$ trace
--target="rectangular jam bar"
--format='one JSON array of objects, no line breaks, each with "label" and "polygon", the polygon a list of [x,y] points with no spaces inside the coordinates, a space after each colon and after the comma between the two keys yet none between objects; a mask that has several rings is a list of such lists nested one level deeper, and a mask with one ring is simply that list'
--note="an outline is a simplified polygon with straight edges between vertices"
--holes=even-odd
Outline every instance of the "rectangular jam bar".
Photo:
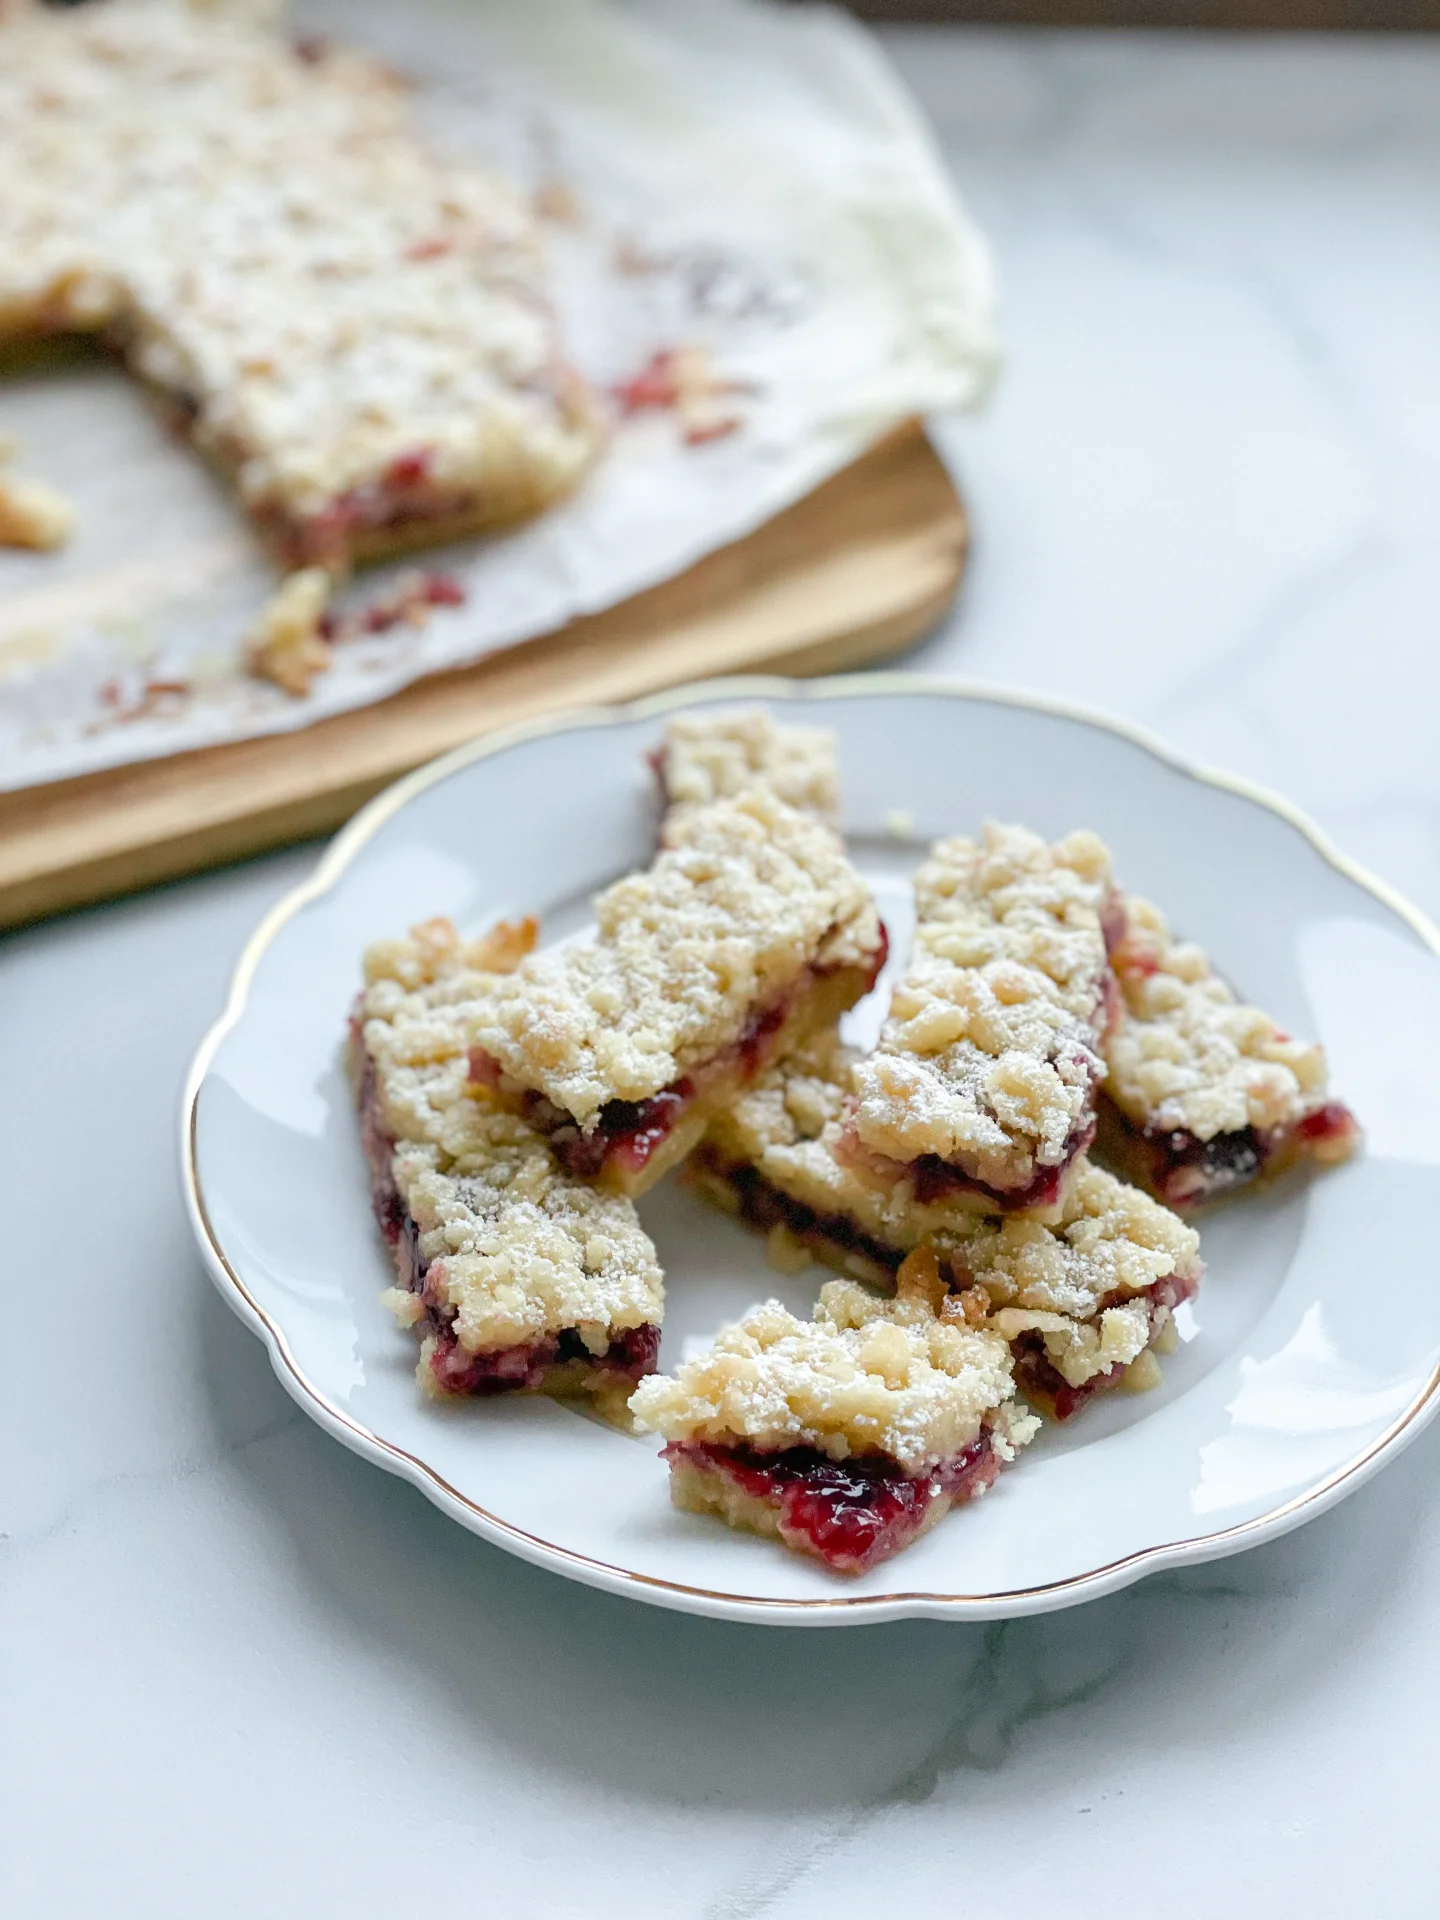
[{"label": "rectangular jam bar", "polygon": [[693,810],[649,869],[619,881],[596,899],[597,938],[530,956],[476,1008],[470,1060],[473,1078],[545,1135],[567,1170],[633,1195],[643,1191],[697,1144],[711,1113],[725,1106],[767,1063],[836,1019],[872,986],[884,962],[885,934],[866,889],[832,831],[759,788]]},{"label": "rectangular jam bar", "polygon": [[1159,1375],[1151,1353],[1173,1341],[1172,1310],[1196,1291],[1202,1272],[1197,1235],[1163,1205],[1085,1160],[1078,1165],[1055,1223],[1017,1214],[982,1217],[946,1196],[922,1202],[903,1186],[882,1190],[857,1177],[837,1155],[854,1061],[829,1035],[769,1072],[725,1114],[717,1117],[691,1163],[690,1178],[705,1196],[769,1237],[775,1259],[786,1266],[807,1254],[871,1284],[891,1289],[899,1276],[959,1299],[972,1322],[998,1332],[1011,1344],[1018,1384],[1028,1399],[1051,1417],[1065,1419],[1106,1388],[1153,1384]]},{"label": "rectangular jam bar", "polygon": [[676,714],[651,759],[660,789],[663,812],[662,839],[670,843],[693,810],[719,799],[733,798],[753,785],[764,786],[790,806],[837,826],[841,809],[837,738],[830,729],[777,723],[763,707]]},{"label": "rectangular jam bar", "polygon": [[482,942],[461,943],[447,922],[431,922],[410,938],[370,949],[366,986],[352,1023],[353,1061],[374,1212],[395,1260],[398,1284],[384,1296],[400,1323],[424,1334],[417,1378],[431,1395],[485,1395],[513,1391],[589,1396],[606,1415],[618,1418],[635,1383],[656,1365],[664,1291],[656,1255],[629,1202],[564,1174],[542,1140],[521,1119],[481,1104],[469,1090],[465,1013],[501,976],[486,966],[514,964],[534,930],[502,928]]},{"label": "rectangular jam bar", "polygon": [[258,530],[285,565],[343,571],[351,562],[528,516],[568,492],[590,464],[602,437],[594,399],[561,354],[533,218],[516,193],[484,171],[430,153],[408,130],[404,83],[380,62],[315,42],[292,43],[245,21],[177,4],[102,4],[71,11],[0,8],[0,338],[79,332],[105,335],[138,374],[170,398],[178,422],[232,481]]},{"label": "rectangular jam bar", "polygon": [[1320,1046],[1294,1039],[1259,1009],[1240,1003],[1198,946],[1175,939],[1163,914],[1148,901],[1127,894],[1121,902],[1120,932],[1110,956],[1119,990],[1119,1014],[1102,1042],[1108,1072],[1101,1112],[1100,1152],[1174,1207],[1193,1208],[1305,1161],[1326,1166],[1345,1160],[1359,1142],[1359,1125],[1346,1107],[1328,1097],[1325,1057]]},{"label": "rectangular jam bar", "polygon": [[879,1045],[854,1071],[855,1100],[841,1148],[854,1171],[883,1185],[904,1179],[921,1200],[949,1195],[985,1210],[1054,1210],[1063,1200],[1067,1178],[1094,1135],[1100,1044],[1114,997],[1106,956],[1105,922],[1113,897],[1108,850],[1092,833],[1078,832],[1051,846],[1023,828],[990,824],[979,842],[959,837],[937,843],[915,877],[917,924],[909,965],[897,987]]},{"label": "rectangular jam bar", "polygon": [[955,1505],[983,1494],[1039,1423],[1015,1401],[1010,1354],[1004,1341],[910,1296],[883,1302],[849,1281],[828,1283],[811,1322],[802,1321],[771,1300],[719,1334],[709,1354],[642,1382],[629,1403],[636,1427],[663,1435],[673,1503],[686,1510],[715,1513],[732,1526],[771,1536],[843,1574],[864,1573],[918,1537]]}]

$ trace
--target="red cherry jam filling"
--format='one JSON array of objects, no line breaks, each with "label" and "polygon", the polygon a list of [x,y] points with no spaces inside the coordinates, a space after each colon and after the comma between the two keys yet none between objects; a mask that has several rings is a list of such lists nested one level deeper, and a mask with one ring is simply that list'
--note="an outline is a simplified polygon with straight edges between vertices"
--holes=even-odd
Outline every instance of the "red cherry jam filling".
[{"label": "red cherry jam filling", "polygon": [[1029,1210],[1059,1204],[1070,1172],[1081,1155],[1088,1150],[1096,1134],[1096,1119],[1092,1113],[1067,1137],[1059,1163],[1037,1169],[1029,1183],[1005,1190],[989,1184],[958,1165],[933,1154],[924,1154],[904,1163],[874,1152],[859,1139],[852,1124],[846,1127],[836,1144],[836,1159],[861,1177],[895,1186],[909,1180],[914,1200],[921,1205],[933,1204],[961,1192],[982,1195],[989,1207],[998,1212]]},{"label": "red cherry jam filling", "polygon": [[1277,1172],[1298,1158],[1309,1156],[1326,1163],[1343,1158],[1353,1148],[1359,1128],[1349,1109],[1339,1102],[1327,1102],[1289,1127],[1262,1130],[1252,1127],[1222,1132],[1204,1141],[1188,1130],[1139,1127],[1110,1102],[1105,1101],[1106,1143],[1165,1202],[1179,1211],[1194,1208],[1246,1186],[1268,1172]]},{"label": "red cherry jam filling", "polygon": [[793,1547],[813,1555],[837,1572],[866,1572],[919,1534],[935,1500],[943,1498],[948,1506],[979,1496],[993,1483],[1001,1464],[986,1430],[972,1444],[923,1475],[910,1476],[892,1459],[861,1456],[837,1462],[816,1449],[801,1446],[766,1454],[747,1447],[725,1447],[699,1442],[673,1442],[663,1450],[666,1460],[725,1475],[750,1497],[764,1502],[776,1512],[783,1538]]},{"label": "red cherry jam filling", "polygon": [[602,1354],[594,1354],[572,1329],[528,1343],[473,1355],[461,1346],[447,1327],[437,1327],[428,1365],[438,1384],[447,1392],[483,1398],[501,1393],[542,1388],[552,1370],[578,1360],[589,1370],[601,1370],[637,1384],[658,1362],[660,1327],[648,1324],[622,1331]]},{"label": "red cherry jam filling", "polygon": [[336,496],[318,512],[298,521],[275,509],[263,517],[279,537],[288,559],[296,565],[337,563],[343,560],[348,541],[353,534],[414,522],[418,525],[449,519],[469,511],[475,505],[473,489],[440,482],[434,474],[434,449],[420,446],[397,455],[376,479],[366,481]]},{"label": "red cherry jam filling", "polygon": [[685,1077],[643,1102],[610,1101],[601,1109],[594,1131],[586,1133],[542,1095],[529,1091],[521,1098],[520,1115],[538,1131],[546,1134],[552,1152],[566,1171],[579,1178],[594,1178],[613,1160],[638,1175],[658,1148],[666,1142],[694,1095],[693,1083]]},{"label": "red cherry jam filling", "polygon": [[922,1155],[907,1166],[917,1204],[931,1204],[961,1190],[984,1195],[1000,1212],[1020,1211],[1058,1204],[1071,1168],[1094,1139],[1096,1124],[1093,1116],[1073,1131],[1067,1139],[1059,1164],[1038,1169],[1029,1183],[1019,1188],[998,1189],[935,1155]]},{"label": "red cherry jam filling", "polygon": [[837,1250],[842,1254],[855,1253],[890,1275],[899,1268],[903,1253],[863,1233],[846,1215],[821,1213],[781,1191],[750,1164],[729,1162],[703,1144],[692,1158],[696,1169],[711,1179],[723,1183],[735,1201],[739,1219],[763,1234],[780,1224],[796,1239],[823,1252]]}]

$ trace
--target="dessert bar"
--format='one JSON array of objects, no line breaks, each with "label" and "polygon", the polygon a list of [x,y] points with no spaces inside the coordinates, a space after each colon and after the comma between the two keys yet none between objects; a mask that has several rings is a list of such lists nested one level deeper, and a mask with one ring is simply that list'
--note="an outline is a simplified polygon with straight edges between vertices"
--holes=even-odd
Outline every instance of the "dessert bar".
[{"label": "dessert bar", "polygon": [[891,1289],[900,1273],[932,1289],[937,1303],[953,1293],[972,1322],[998,1332],[1011,1344],[1017,1381],[1028,1399],[1051,1417],[1065,1419],[1106,1388],[1153,1384],[1159,1374],[1152,1354],[1173,1342],[1173,1309],[1196,1292],[1202,1272],[1196,1233],[1148,1195],[1084,1160],[1075,1171],[1059,1219],[1050,1225],[1016,1213],[983,1218],[948,1196],[921,1202],[904,1184],[884,1191],[857,1177],[837,1156],[853,1061],[830,1034],[769,1071],[728,1112],[715,1117],[687,1172],[703,1195],[767,1236],[777,1265],[790,1266],[807,1255],[876,1286]]},{"label": "dessert bar", "polygon": [[998,1335],[973,1329],[954,1311],[937,1312],[918,1292],[884,1302],[849,1281],[823,1287],[813,1321],[802,1321],[771,1300],[719,1334],[709,1354],[642,1382],[629,1403],[637,1427],[663,1434],[673,1503],[689,1511],[715,1513],[731,1526],[770,1536],[844,1574],[862,1574],[916,1538],[953,1506],[982,1495],[1039,1425],[1015,1400],[1009,1350]]},{"label": "dessert bar", "polygon": [[693,809],[648,870],[623,878],[596,899],[597,938],[531,956],[477,1005],[473,1013],[470,1064],[474,1080],[545,1135],[566,1170],[633,1195],[643,1191],[696,1145],[708,1121],[769,1063],[839,1016],[872,986],[885,960],[885,934],[865,887],[831,830],[760,788]]},{"label": "dessert bar", "polygon": [[990,825],[979,842],[957,837],[937,843],[915,877],[917,924],[912,951],[875,1053],[854,1068],[855,1099],[840,1149],[856,1174],[885,1186],[904,1179],[920,1201],[947,1196],[984,1210],[1050,1211],[1062,1205],[1067,1179],[1094,1135],[1096,1083],[1103,1071],[1098,1050],[1114,1001],[1104,935],[1113,900],[1108,850],[1092,833],[1078,832],[1051,846],[1021,827]]},{"label": "dessert bar", "polygon": [[515,1116],[486,1106],[469,1094],[464,1015],[533,941],[534,927],[500,928],[482,942],[464,943],[443,920],[367,954],[367,985],[352,1024],[355,1077],[375,1215],[393,1254],[398,1284],[384,1295],[398,1321],[424,1335],[417,1377],[431,1395],[485,1395],[515,1391],[585,1396],[610,1417],[622,1417],[630,1390],[656,1364],[664,1287],[655,1253],[629,1202],[564,1174],[543,1140]]},{"label": "dessert bar", "polygon": [[1324,1050],[1289,1036],[1265,1012],[1240,1003],[1197,945],[1175,939],[1163,914],[1146,899],[1123,897],[1120,933],[1110,956],[1119,990],[1119,1014],[1102,1043],[1108,1070],[1099,1151],[1174,1207],[1193,1208],[1304,1161],[1327,1166],[1345,1160],[1359,1142],[1359,1125],[1346,1107],[1328,1097]]},{"label": "dessert bar", "polygon": [[837,739],[830,729],[778,723],[762,707],[677,714],[669,723],[661,745],[651,756],[663,804],[662,839],[670,842],[693,810],[721,798],[732,798],[754,785],[765,786],[790,806],[837,826],[841,807]]},{"label": "dessert bar", "polygon": [[380,62],[316,42],[296,44],[220,12],[137,0],[104,0],[78,10],[0,9],[0,339],[58,333],[100,334],[172,402],[177,421],[232,481],[255,525],[284,564],[342,571],[353,561],[530,515],[571,490],[600,442],[596,405],[560,352],[532,216],[508,186],[475,168],[432,155],[408,130],[404,84]]}]

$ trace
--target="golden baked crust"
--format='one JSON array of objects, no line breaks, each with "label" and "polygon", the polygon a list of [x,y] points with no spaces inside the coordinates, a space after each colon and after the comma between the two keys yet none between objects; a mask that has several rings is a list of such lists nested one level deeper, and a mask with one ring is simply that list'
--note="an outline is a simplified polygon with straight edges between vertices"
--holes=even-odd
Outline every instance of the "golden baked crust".
[{"label": "golden baked crust", "polygon": [[1175,939],[1162,912],[1148,901],[1130,894],[1123,898],[1124,931],[1111,956],[1121,998],[1120,1014],[1104,1042],[1108,1095],[1133,1123],[1150,1129],[1183,1130],[1206,1142],[1221,1133],[1252,1127],[1262,1132],[1294,1124],[1326,1100],[1326,1063],[1320,1046],[1293,1039],[1260,1009],[1240,1003],[1197,945]]},{"label": "golden baked crust", "polygon": [[812,1446],[835,1460],[880,1454],[915,1475],[962,1451],[989,1425],[1003,1460],[1032,1436],[1038,1423],[1015,1403],[1009,1350],[999,1337],[942,1320],[917,1300],[883,1301],[848,1281],[828,1283],[811,1322],[801,1321],[773,1300],[756,1307],[718,1336],[709,1354],[682,1365],[675,1376],[655,1375],[642,1382],[629,1403],[637,1428],[659,1432],[668,1440],[747,1446],[762,1452]]},{"label": "golden baked crust", "polygon": [[514,1085],[536,1091],[584,1127],[611,1100],[644,1101],[739,1042],[749,1019],[818,974],[874,967],[883,937],[868,891],[830,830],[760,788],[693,810],[649,869],[616,882],[596,899],[597,940],[532,955],[487,998],[474,1017],[470,1039]]},{"label": "golden baked crust", "polygon": [[343,568],[351,559],[535,512],[569,490],[598,448],[597,414],[583,384],[560,358],[531,216],[507,186],[476,169],[433,156],[408,132],[403,87],[379,62],[330,48],[304,50],[242,20],[161,4],[101,2],[76,11],[27,12],[0,28],[0,336],[59,330],[109,331],[139,374],[181,400],[195,441],[229,473],[255,522],[292,563]]},{"label": "golden baked crust", "polygon": [[979,842],[957,837],[937,844],[915,878],[918,925],[909,965],[896,991],[878,1049],[855,1068],[854,1138],[868,1152],[902,1164],[930,1155],[1000,1194],[1020,1190],[1072,1159],[1092,1118],[1095,1081],[1103,1070],[1096,1051],[1105,1010],[1106,960],[1102,918],[1111,886],[1109,852],[1092,833],[1076,832],[1051,847],[1026,829],[989,823]]},{"label": "golden baked crust", "polygon": [[666,810],[661,837],[670,844],[693,809],[723,798],[732,798],[754,785],[764,786],[789,805],[835,826],[841,809],[837,738],[830,729],[777,723],[765,708],[748,708],[681,714],[671,719],[655,759]]},{"label": "golden baked crust", "polygon": [[971,1309],[975,1319],[1013,1341],[1032,1331],[1042,1337],[1047,1358],[1072,1388],[1140,1354],[1162,1329],[1147,1294],[1167,1281],[1181,1294],[1192,1292],[1201,1271],[1198,1234],[1158,1201],[1085,1160],[1076,1169],[1058,1220],[1049,1225],[1019,1214],[981,1217],[953,1199],[919,1203],[905,1184],[883,1191],[853,1173],[836,1154],[855,1059],[831,1034],[766,1074],[728,1113],[713,1120],[695,1175],[698,1186],[725,1207],[736,1203],[735,1167],[752,1167],[770,1187],[814,1216],[813,1238],[797,1214],[785,1232],[834,1264],[844,1263],[873,1284],[890,1284],[901,1257],[928,1246],[951,1287],[984,1289]]}]

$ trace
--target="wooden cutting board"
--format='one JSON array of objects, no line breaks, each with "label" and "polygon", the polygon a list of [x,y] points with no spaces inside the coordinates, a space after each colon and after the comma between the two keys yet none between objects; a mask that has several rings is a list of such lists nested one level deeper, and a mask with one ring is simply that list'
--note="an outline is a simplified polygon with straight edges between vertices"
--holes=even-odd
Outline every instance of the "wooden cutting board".
[{"label": "wooden cutting board", "polygon": [[966,556],[967,524],[961,501],[922,429],[913,424],[896,431],[820,488],[746,538],[707,557],[684,574],[622,604],[465,668],[424,678],[383,701],[294,732],[193,751],[0,796],[0,926],[14,925],[333,829],[395,777],[468,739],[551,711],[630,699],[680,683],[730,673],[774,671],[802,674],[845,671],[891,655],[918,639],[940,619],[957,589]]}]

